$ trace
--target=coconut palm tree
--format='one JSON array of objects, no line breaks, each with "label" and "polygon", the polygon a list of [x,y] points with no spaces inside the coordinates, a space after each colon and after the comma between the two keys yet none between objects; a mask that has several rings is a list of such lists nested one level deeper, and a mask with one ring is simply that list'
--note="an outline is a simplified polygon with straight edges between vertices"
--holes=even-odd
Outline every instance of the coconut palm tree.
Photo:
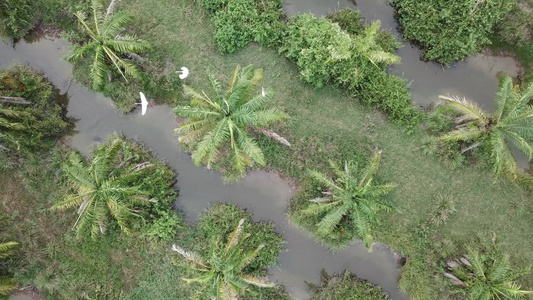
[{"label": "coconut palm tree", "polygon": [[462,121],[466,120],[467,124],[461,124],[453,131],[441,137],[442,141],[465,141],[472,140],[476,142],[471,148],[485,143],[489,149],[494,172],[498,177],[502,172],[515,177],[517,166],[508,144],[517,148],[531,159],[533,155],[533,107],[528,103],[533,96],[533,84],[531,84],[521,93],[518,86],[513,86],[511,77],[504,77],[501,82],[497,93],[495,109],[493,113],[489,114],[485,112],[475,104],[456,97],[440,96],[442,100],[446,101],[452,107],[465,116]]},{"label": "coconut palm tree", "polygon": [[102,12],[102,7],[101,0],[92,0],[92,15],[90,19],[90,23],[86,22],[86,16],[82,11],[75,14],[79,22],[82,31],[90,37],[91,41],[82,46],[75,47],[68,59],[72,61],[78,60],[85,55],[90,54],[93,58],[90,76],[93,82],[93,88],[97,90],[101,89],[105,83],[106,77],[111,71],[109,65],[112,65],[122,76],[127,81],[126,75],[136,79],[141,78],[141,74],[138,68],[134,64],[123,59],[121,56],[127,53],[138,53],[147,51],[150,47],[149,43],[139,39],[133,35],[125,34],[121,33],[126,25],[133,21],[134,16],[123,10],[113,14],[113,8],[117,1],[112,1],[105,15]]},{"label": "coconut palm tree", "polygon": [[264,127],[273,122],[279,121],[289,117],[277,108],[265,109],[264,106],[272,99],[273,95],[269,90],[262,89],[261,93],[255,94],[263,78],[263,71],[250,65],[241,69],[238,65],[233,74],[232,79],[227,91],[223,91],[218,81],[209,75],[210,82],[214,91],[214,96],[210,97],[204,92],[198,92],[191,87],[184,86],[185,94],[192,98],[190,106],[179,106],[174,109],[174,113],[189,119],[176,130],[181,136],[179,140],[184,143],[195,143],[192,158],[195,164],[206,163],[208,167],[219,158],[222,148],[228,145],[227,150],[232,158],[234,168],[241,176],[246,168],[254,162],[260,165],[265,165],[263,153],[248,132],[249,127],[255,129],[285,144],[290,145],[285,139]]},{"label": "coconut palm tree", "polygon": [[378,222],[376,216],[377,212],[382,210],[389,211],[393,210],[391,204],[382,197],[391,191],[395,186],[390,183],[379,185],[373,184],[373,176],[377,173],[381,157],[381,152],[377,152],[369,161],[366,168],[362,169],[356,164],[349,162],[345,162],[343,170],[337,164],[330,162],[333,171],[336,177],[335,179],[331,179],[321,172],[315,171],[310,171],[310,176],[319,182],[326,190],[322,192],[323,196],[309,200],[312,204],[302,211],[304,214],[320,216],[320,220],[316,225],[316,233],[320,236],[326,236],[334,232],[335,228],[343,222],[351,222],[355,230],[370,252],[372,245],[371,225]]},{"label": "coconut palm tree", "polygon": [[[6,274],[0,270],[0,296],[7,296],[16,288],[16,284],[11,277]],[[14,253],[15,247],[19,244],[16,242],[7,242],[3,243],[0,243],[0,261],[8,257]]]},{"label": "coconut palm tree", "polygon": [[187,283],[198,282],[203,283],[208,292],[213,298],[227,300],[232,300],[245,293],[248,285],[252,285],[260,287],[273,287],[274,284],[253,275],[244,273],[244,269],[256,258],[259,252],[264,246],[263,244],[259,245],[254,251],[247,252],[243,252],[241,248],[242,244],[251,234],[246,234],[242,237],[242,230],[244,219],[241,219],[238,225],[228,237],[224,246],[218,241],[213,245],[210,257],[205,261],[198,255],[192,252],[188,252],[176,245],[172,245],[172,250],[180,254],[195,265],[202,272],[201,276],[190,279],[183,278]]},{"label": "coconut palm tree", "polygon": [[64,210],[78,205],[78,217],[74,226],[79,237],[89,232],[93,239],[100,233],[104,233],[109,214],[116,220],[122,231],[129,235],[132,231],[129,222],[132,218],[138,216],[138,212],[132,208],[136,205],[146,204],[150,201],[145,198],[147,193],[136,186],[129,186],[125,183],[127,174],[116,176],[114,172],[123,167],[124,162],[117,166],[117,158],[122,142],[117,138],[108,145],[104,145],[95,150],[91,165],[87,164],[83,157],[77,152],[72,152],[67,163],[63,169],[77,193],[68,195],[65,199],[53,205],[52,210]]},{"label": "coconut palm tree", "polygon": [[[518,270],[511,266],[509,255],[497,255],[493,252],[480,252],[472,248],[468,248],[466,257],[461,258],[460,261],[454,261],[453,267],[451,271],[455,277],[451,276],[447,273],[447,277],[453,278],[456,285],[459,287],[458,292],[464,295],[469,299],[474,300],[488,300],[511,299],[525,299],[525,295],[533,293],[533,291],[522,290],[517,281],[519,277],[527,273],[525,270]],[[453,265],[449,261],[448,265]]]}]

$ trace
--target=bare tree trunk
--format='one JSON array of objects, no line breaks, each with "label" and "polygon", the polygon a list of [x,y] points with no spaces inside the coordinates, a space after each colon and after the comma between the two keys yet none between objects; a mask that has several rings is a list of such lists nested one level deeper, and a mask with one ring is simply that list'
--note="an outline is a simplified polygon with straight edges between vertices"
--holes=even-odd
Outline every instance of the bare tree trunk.
[{"label": "bare tree trunk", "polygon": [[112,0],[108,7],[106,11],[106,18],[113,14],[114,12],[115,5],[121,0]]}]

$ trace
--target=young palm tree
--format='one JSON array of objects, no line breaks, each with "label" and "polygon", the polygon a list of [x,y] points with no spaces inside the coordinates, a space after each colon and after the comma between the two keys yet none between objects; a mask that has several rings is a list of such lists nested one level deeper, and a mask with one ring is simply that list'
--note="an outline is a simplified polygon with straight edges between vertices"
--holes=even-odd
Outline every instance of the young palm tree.
[{"label": "young palm tree", "polygon": [[121,146],[120,139],[116,139],[108,146],[102,146],[95,150],[92,162],[89,166],[78,152],[72,152],[67,163],[64,168],[66,175],[78,193],[69,195],[63,200],[55,204],[51,209],[58,210],[64,210],[78,205],[78,216],[75,225],[78,237],[90,231],[91,238],[95,238],[99,232],[104,233],[109,214],[113,217],[124,232],[130,235],[131,231],[129,224],[130,218],[139,216],[136,211],[131,208],[136,205],[146,204],[150,201],[143,197],[147,194],[136,186],[129,186],[124,183],[126,175],[115,177],[114,172],[124,164],[116,166],[118,153]]},{"label": "young palm tree", "polygon": [[242,175],[246,167],[250,166],[253,161],[260,165],[265,165],[263,153],[254,140],[247,132],[248,128],[253,128],[276,139],[284,144],[289,145],[287,141],[276,134],[262,127],[274,122],[286,119],[287,115],[278,109],[265,109],[264,106],[272,99],[273,95],[270,91],[262,89],[261,93],[255,94],[263,78],[263,70],[249,65],[241,70],[239,66],[235,69],[228,91],[224,92],[217,80],[210,76],[209,79],[215,93],[211,98],[204,92],[199,92],[188,86],[184,86],[185,94],[192,98],[190,106],[179,106],[174,109],[174,113],[189,119],[178,128],[176,132],[181,133],[180,142],[187,143],[197,142],[192,157],[195,164],[206,163],[208,168],[218,159],[222,148],[229,143],[228,151],[232,157],[235,170]]},{"label": "young palm tree", "polygon": [[361,170],[357,165],[346,161],[342,170],[336,163],[330,162],[332,168],[337,178],[333,179],[328,178],[325,174],[317,171],[311,171],[310,175],[328,189],[321,193],[325,196],[309,200],[312,204],[301,212],[312,215],[317,214],[321,216],[321,220],[316,224],[317,228],[317,234],[320,236],[326,236],[333,233],[338,225],[343,221],[351,222],[357,233],[362,240],[370,252],[372,245],[371,225],[377,222],[376,213],[381,210],[390,211],[394,208],[382,197],[388,193],[394,188],[393,184],[389,183],[382,185],[377,185],[373,184],[373,176],[377,173],[381,156],[381,152],[377,152],[369,161],[365,169]]},{"label": "young palm tree", "polygon": [[111,71],[109,67],[110,63],[121,75],[127,81],[126,75],[136,79],[141,78],[141,73],[135,65],[123,59],[121,55],[128,53],[138,53],[146,51],[151,48],[148,42],[139,39],[135,36],[121,33],[126,25],[133,21],[134,16],[124,11],[113,13],[113,8],[116,2],[112,1],[105,15],[102,12],[102,7],[101,0],[92,0],[92,16],[90,24],[85,21],[86,17],[81,11],[75,14],[81,26],[82,31],[91,37],[91,41],[80,47],[76,47],[71,54],[69,58],[70,62],[78,59],[87,54],[94,55],[90,76],[93,82],[93,88],[97,90],[101,89],[105,83],[107,74]]},{"label": "young palm tree", "polygon": [[[7,296],[16,288],[16,284],[10,276],[4,275],[0,271],[0,296]],[[0,261],[8,257],[14,253],[15,247],[19,244],[16,242],[7,242],[3,243],[0,243]]]},{"label": "young palm tree", "polygon": [[384,51],[377,43],[377,39],[380,34],[381,21],[374,21],[371,25],[367,27],[363,30],[362,34],[355,36],[355,48],[358,54],[362,55],[364,57],[374,64],[379,63],[383,63],[387,65],[399,63],[401,58],[393,53]]},{"label": "young palm tree", "polygon": [[525,299],[525,295],[533,293],[532,291],[521,290],[520,285],[516,282],[519,277],[527,273],[525,270],[517,270],[511,266],[509,256],[504,254],[503,257],[496,257],[494,253],[481,253],[471,248],[468,248],[468,260],[463,258],[462,261],[467,263],[451,269],[453,274],[462,282],[460,286],[459,293],[464,294],[468,299],[475,300],[517,299]]},{"label": "young palm tree", "polygon": [[490,114],[485,112],[475,104],[455,97],[440,96],[440,98],[448,103],[459,112],[464,114],[468,121],[466,126],[461,124],[461,128],[439,138],[444,141],[452,141],[475,140],[477,145],[484,143],[489,147],[494,172],[498,177],[502,172],[515,177],[517,166],[508,144],[512,145],[531,158],[533,157],[533,108],[529,103],[533,95],[533,84],[529,85],[524,92],[520,93],[519,88],[514,86],[510,77],[506,77],[501,81],[497,95],[494,113]]},{"label": "young palm tree", "polygon": [[260,287],[273,287],[274,284],[250,274],[246,274],[242,271],[256,258],[259,252],[264,246],[263,244],[259,245],[255,250],[245,253],[241,249],[242,244],[251,234],[247,234],[241,237],[244,219],[241,219],[238,225],[229,236],[225,245],[221,245],[219,241],[214,245],[210,258],[206,261],[194,253],[186,251],[175,245],[172,246],[172,250],[179,253],[185,258],[190,261],[204,273],[200,277],[189,279],[182,278],[188,283],[197,282],[204,283],[205,288],[209,289],[208,293],[218,300],[232,300],[245,293],[247,289],[247,285],[254,285]]}]

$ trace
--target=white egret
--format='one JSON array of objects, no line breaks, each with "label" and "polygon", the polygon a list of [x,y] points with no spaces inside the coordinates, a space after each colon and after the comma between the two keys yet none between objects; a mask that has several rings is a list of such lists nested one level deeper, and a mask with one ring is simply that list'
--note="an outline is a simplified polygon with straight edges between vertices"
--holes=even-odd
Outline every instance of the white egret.
[{"label": "white egret", "polygon": [[182,79],[186,79],[184,78],[188,77],[189,73],[189,69],[185,67],[181,67],[181,71],[176,71],[176,73],[179,73],[179,78]]},{"label": "white egret", "polygon": [[261,91],[262,97],[265,97],[265,91],[263,86],[262,88],[262,93]]},{"label": "white egret", "polygon": [[139,92],[141,100],[141,103],[136,103],[137,105],[141,105],[141,110],[142,108],[141,115],[145,115],[147,109],[148,103],[145,96],[142,92]]}]

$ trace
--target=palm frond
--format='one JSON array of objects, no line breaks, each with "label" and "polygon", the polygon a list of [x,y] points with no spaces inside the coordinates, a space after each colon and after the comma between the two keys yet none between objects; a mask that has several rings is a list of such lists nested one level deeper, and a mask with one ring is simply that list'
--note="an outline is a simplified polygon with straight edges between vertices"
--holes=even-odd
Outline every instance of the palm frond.
[{"label": "palm frond", "polygon": [[360,186],[364,186],[369,185],[374,175],[377,173],[381,159],[381,151],[377,151],[371,159],[369,160],[367,165],[363,173],[363,175],[360,182],[361,182]]},{"label": "palm frond", "polygon": [[126,11],[119,11],[106,19],[104,23],[101,26],[101,36],[111,41],[113,39],[121,32],[123,28],[134,20],[134,16],[130,13]]},{"label": "palm frond", "polygon": [[275,285],[276,284],[272,283],[265,279],[262,279],[258,277],[251,275],[247,274],[243,276],[242,275],[241,279],[246,282],[253,285],[260,287],[274,287]]},{"label": "palm frond", "polygon": [[459,112],[469,117],[473,120],[477,120],[481,125],[486,125],[488,117],[484,111],[480,107],[473,103],[466,100],[466,98],[461,99],[457,97],[452,97],[440,95],[439,98],[443,100],[449,104],[453,108]]},{"label": "palm frond", "polygon": [[16,289],[17,285],[15,281],[13,279],[7,278],[0,278],[0,295],[4,296],[8,296],[12,291]]},{"label": "palm frond", "polygon": [[225,249],[225,253],[227,254],[230,248],[235,247],[238,243],[240,239],[242,232],[242,228],[244,223],[244,219],[240,219],[240,220],[237,226],[232,232],[229,236],[227,242]]},{"label": "palm frond", "polygon": [[510,106],[508,100],[512,97],[513,93],[513,85],[511,77],[504,77],[500,82],[499,89],[496,95],[497,95],[495,103],[495,107],[493,115],[499,122],[504,116],[508,115],[509,107]]},{"label": "palm frond", "polygon": [[341,220],[348,212],[348,205],[339,205],[338,207],[329,211],[320,221],[316,226],[317,228],[317,234],[324,236],[324,235],[331,234],[334,230],[339,224]]},{"label": "palm frond", "polygon": [[439,140],[447,142],[465,141],[470,140],[476,140],[483,136],[484,132],[479,128],[475,127],[477,128],[468,128],[465,130],[456,130],[442,136],[438,138]]},{"label": "palm frond", "polygon": [[19,244],[19,243],[11,241],[9,242],[0,243],[0,259],[4,259],[12,255],[15,251],[16,246]]}]

